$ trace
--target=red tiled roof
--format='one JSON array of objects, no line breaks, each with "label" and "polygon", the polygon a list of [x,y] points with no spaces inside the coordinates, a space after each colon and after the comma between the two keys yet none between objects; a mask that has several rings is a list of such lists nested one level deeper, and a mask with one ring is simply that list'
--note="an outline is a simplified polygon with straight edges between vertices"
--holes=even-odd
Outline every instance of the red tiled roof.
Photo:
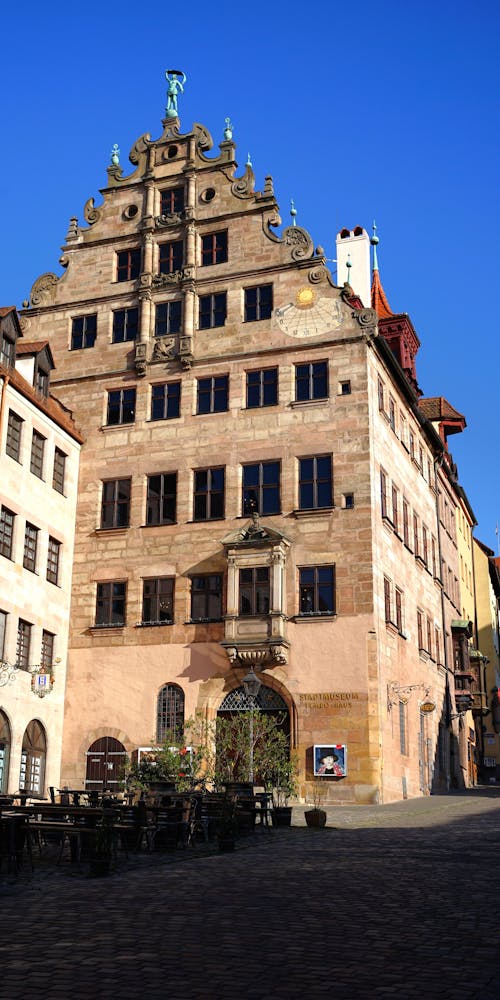
[{"label": "red tiled roof", "polygon": [[419,402],[419,407],[428,420],[434,421],[451,420],[465,421],[465,417],[455,409],[451,405],[443,396],[435,397],[422,398]]},{"label": "red tiled roof", "polygon": [[50,395],[46,398],[40,395],[28,381],[14,368],[9,368],[0,364],[0,377],[6,380],[25,397],[52,419],[76,441],[83,445],[84,439],[82,435],[77,429],[70,410],[54,397]]},{"label": "red tiled roof", "polygon": [[373,272],[371,291],[371,300],[372,308],[376,311],[379,318],[388,318],[393,316],[394,314],[390,308],[380,279],[378,270],[376,268]]}]

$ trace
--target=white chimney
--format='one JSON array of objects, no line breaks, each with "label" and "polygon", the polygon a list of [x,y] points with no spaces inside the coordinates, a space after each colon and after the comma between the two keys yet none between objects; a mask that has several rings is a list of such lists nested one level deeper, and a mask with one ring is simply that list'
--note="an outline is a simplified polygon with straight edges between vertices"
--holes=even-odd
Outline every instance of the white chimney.
[{"label": "white chimney", "polygon": [[356,295],[360,298],[366,308],[370,307],[371,303],[370,243],[368,232],[359,226],[352,230],[342,229],[336,238],[337,276],[337,285],[341,287],[348,282]]}]

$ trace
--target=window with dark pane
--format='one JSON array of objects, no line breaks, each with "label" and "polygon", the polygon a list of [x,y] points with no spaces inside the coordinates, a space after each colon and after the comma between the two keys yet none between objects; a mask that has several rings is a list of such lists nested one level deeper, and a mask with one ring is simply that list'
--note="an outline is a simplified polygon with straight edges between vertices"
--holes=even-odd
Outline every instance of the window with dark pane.
[{"label": "window with dark pane", "polygon": [[245,289],[244,314],[245,322],[265,320],[271,317],[273,306],[273,288],[272,284],[266,284]]},{"label": "window with dark pane", "polygon": [[96,338],[97,314],[92,314],[73,318],[72,323],[71,350],[93,348]]},{"label": "window with dark pane", "polygon": [[136,393],[136,388],[130,388],[126,389],[115,390],[108,393],[107,416],[107,425],[115,425],[133,423],[135,419]]},{"label": "window with dark pane", "polygon": [[112,343],[120,343],[137,340],[138,330],[138,308],[134,307],[120,310],[113,311],[113,320]]},{"label": "window with dark pane", "polygon": [[315,509],[332,507],[332,461],[330,455],[305,458],[299,460],[299,509]]},{"label": "window with dark pane", "polygon": [[148,477],[147,496],[147,525],[173,524],[176,520],[176,505],[177,473],[163,473],[154,475]]},{"label": "window with dark pane", "polygon": [[183,265],[183,240],[164,242],[159,245],[159,272],[162,274],[171,274],[181,270]]},{"label": "window with dark pane", "polygon": [[196,576],[192,578],[191,585],[191,620],[196,621],[206,621],[220,620],[222,616],[222,575],[218,574],[210,574],[208,575]]},{"label": "window with dark pane", "polygon": [[157,741],[161,742],[171,736],[173,740],[182,740],[184,728],[184,718],[185,704],[184,693],[180,687],[174,684],[166,684],[160,689],[157,702]]},{"label": "window with dark pane", "polygon": [[30,471],[39,478],[43,478],[43,470],[44,450],[46,438],[37,431],[33,430],[32,441],[30,464]]},{"label": "window with dark pane", "polygon": [[299,571],[300,615],[330,615],[335,613],[334,572],[334,566],[321,566],[317,567],[303,567]]},{"label": "window with dark pane", "polygon": [[29,522],[26,522],[25,529],[23,564],[24,568],[32,572],[36,572],[36,563],[38,536],[38,531],[39,529]]},{"label": "window with dark pane", "polygon": [[193,516],[194,520],[201,520],[220,519],[224,517],[224,495],[225,473],[224,467],[216,467],[194,471],[194,503]]},{"label": "window with dark pane", "polygon": [[96,615],[95,624],[102,627],[123,626],[125,622],[126,590],[126,582],[97,583]]},{"label": "window with dark pane", "polygon": [[152,386],[151,405],[151,420],[157,420],[170,419],[179,417],[180,413],[181,381],[176,382],[170,382]]},{"label": "window with dark pane", "polygon": [[296,366],[295,373],[296,395],[296,401],[303,401],[326,398],[328,397],[328,365],[326,361],[321,361]]},{"label": "window with dark pane", "polygon": [[182,300],[172,300],[172,301],[161,303],[156,306],[155,319],[155,336],[159,337],[179,332],[181,328],[182,312]]},{"label": "window with dark pane", "polygon": [[29,665],[30,659],[30,649],[31,643],[32,625],[25,620],[19,619],[18,624],[17,638],[16,655],[16,666],[26,669]]},{"label": "window with dark pane", "polygon": [[203,414],[214,413],[227,411],[228,407],[228,400],[229,378],[228,374],[220,376],[215,376],[198,380],[197,407],[197,414]]},{"label": "window with dark pane", "polygon": [[22,426],[24,421],[14,411],[9,410],[7,426],[6,447],[6,454],[17,461],[20,461],[21,441]]},{"label": "window with dark pane", "polygon": [[254,615],[264,615],[269,613],[270,601],[270,586],[269,567],[253,567],[239,570],[239,614],[243,616]]},{"label": "window with dark pane", "polygon": [[49,668],[53,665],[55,636],[54,634],[44,629],[42,632],[41,655],[41,665],[45,668]]},{"label": "window with dark pane", "polygon": [[49,373],[41,368],[37,367],[34,381],[35,387],[39,394],[46,398],[47,398],[48,394],[49,384]]},{"label": "window with dark pane", "polygon": [[202,246],[202,266],[206,266],[226,262],[228,258],[228,235],[227,230],[217,232],[204,235],[201,240]]},{"label": "window with dark pane", "polygon": [[275,514],[280,512],[280,462],[262,462],[243,466],[243,515],[250,515],[257,512],[262,515]]},{"label": "window with dark pane", "polygon": [[6,367],[14,367],[15,363],[15,353],[16,355],[15,341],[3,334],[0,343],[0,363]]},{"label": "window with dark pane", "polygon": [[131,480],[128,478],[103,482],[101,518],[101,529],[128,527],[129,519]]},{"label": "window with dark pane", "polygon": [[3,505],[0,509],[0,553],[7,558],[12,559],[13,537],[15,514]]},{"label": "window with dark pane", "polygon": [[214,293],[199,297],[199,329],[205,329],[224,326],[227,313],[227,307],[226,292]]},{"label": "window with dark pane", "polygon": [[164,578],[157,578],[145,579],[143,582],[143,591],[142,624],[150,624],[173,623],[174,577]]},{"label": "window with dark pane", "polygon": [[270,406],[278,403],[278,368],[270,368],[261,370],[247,372],[246,377],[246,404],[248,408],[254,408]]},{"label": "window with dark pane", "polygon": [[49,535],[48,545],[47,568],[46,579],[55,585],[58,585],[60,562],[61,543],[56,539]]},{"label": "window with dark pane", "polygon": [[139,276],[141,268],[141,249],[135,248],[117,252],[117,281],[122,282],[136,279]]},{"label": "window with dark pane", "polygon": [[160,194],[160,215],[180,214],[184,208],[184,187],[176,187],[162,190]]},{"label": "window with dark pane", "polygon": [[53,477],[52,485],[55,490],[64,495],[66,461],[67,457],[63,451],[56,447],[54,454]]}]

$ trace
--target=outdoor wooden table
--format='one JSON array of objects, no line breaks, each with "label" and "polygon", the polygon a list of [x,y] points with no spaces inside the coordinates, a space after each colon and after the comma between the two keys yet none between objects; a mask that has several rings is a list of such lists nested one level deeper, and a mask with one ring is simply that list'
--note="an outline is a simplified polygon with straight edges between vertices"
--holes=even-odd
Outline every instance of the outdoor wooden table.
[{"label": "outdoor wooden table", "polygon": [[[1,858],[7,858],[8,870],[17,873],[21,865],[21,861],[24,845],[24,835],[27,824],[27,817],[15,811],[10,811],[4,810],[0,817],[0,822],[1,830],[0,834],[1,850]],[[28,851],[32,868],[31,851],[31,844],[29,843]]]}]

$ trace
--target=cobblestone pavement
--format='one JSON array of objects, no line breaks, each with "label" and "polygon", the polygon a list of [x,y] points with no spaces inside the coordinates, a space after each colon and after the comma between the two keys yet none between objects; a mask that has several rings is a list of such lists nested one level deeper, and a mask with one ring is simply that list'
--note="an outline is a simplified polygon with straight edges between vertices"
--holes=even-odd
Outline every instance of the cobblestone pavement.
[{"label": "cobblestone pavement", "polygon": [[335,1000],[435,1000],[500,1000],[499,918],[500,914],[500,790],[485,788],[464,793],[416,800],[386,806],[328,809],[328,829],[317,831],[303,827],[304,806],[295,808],[292,829],[258,833],[242,842],[232,855],[201,847],[168,853],[132,855],[117,864],[116,871],[106,879],[92,879],[65,860],[59,867],[35,857],[33,877],[26,863],[17,878],[0,875],[1,936],[0,941],[0,997],[4,1000],[82,1000],[86,998],[157,1000],[262,1000],[266,998],[331,998]]}]

